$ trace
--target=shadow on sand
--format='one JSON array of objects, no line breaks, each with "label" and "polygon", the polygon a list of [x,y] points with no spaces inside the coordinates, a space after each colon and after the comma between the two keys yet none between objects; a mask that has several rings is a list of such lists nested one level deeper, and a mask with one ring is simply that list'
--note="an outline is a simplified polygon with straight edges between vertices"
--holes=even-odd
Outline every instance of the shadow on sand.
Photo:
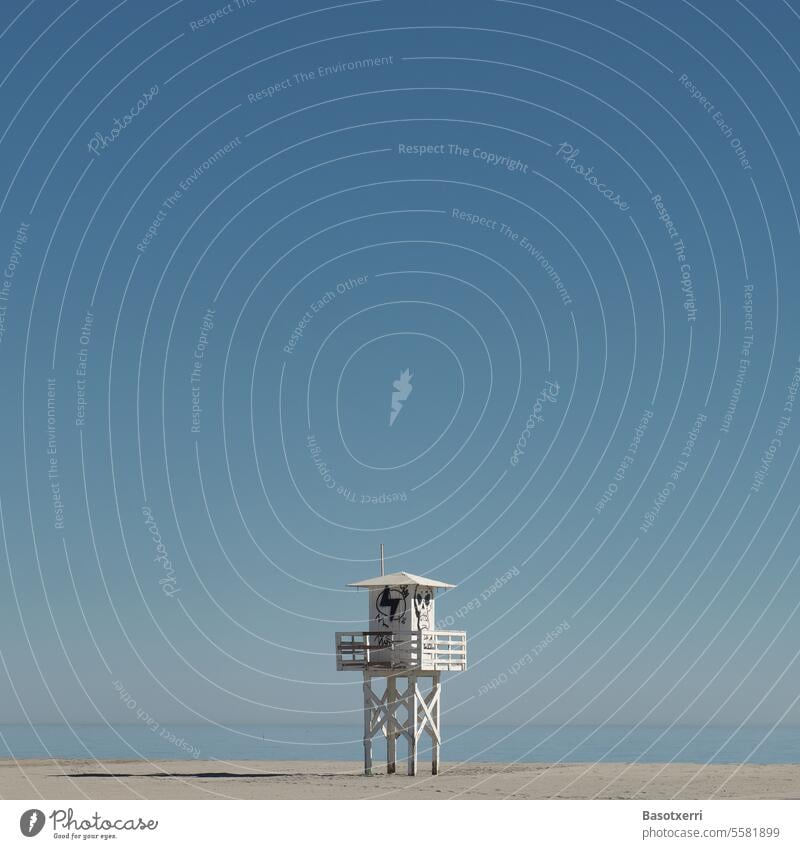
[{"label": "shadow on sand", "polygon": [[265,773],[247,772],[243,773],[223,772],[172,773],[168,772],[142,773],[96,772],[79,772],[81,773],[61,774],[52,777],[85,778],[138,778],[202,778],[221,779],[229,778],[233,779],[262,778],[275,778],[290,777],[292,773]]}]

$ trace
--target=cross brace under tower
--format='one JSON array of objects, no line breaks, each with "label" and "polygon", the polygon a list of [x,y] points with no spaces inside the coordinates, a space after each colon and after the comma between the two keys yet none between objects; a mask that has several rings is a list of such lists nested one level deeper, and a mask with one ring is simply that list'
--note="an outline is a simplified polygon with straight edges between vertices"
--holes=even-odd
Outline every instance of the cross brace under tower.
[{"label": "cross brace under tower", "polygon": [[[395,674],[373,675],[365,669],[363,681],[364,709],[364,770],[366,775],[372,775],[372,739],[380,730],[387,739],[387,774],[396,773],[396,742],[399,737],[404,736],[408,743],[408,775],[416,775],[418,742],[423,732],[427,732],[432,742],[432,775],[438,774],[441,739],[440,732],[440,698],[441,694],[440,671],[420,672],[399,671]],[[385,678],[386,685],[382,696],[373,690],[372,682],[374,678]],[[420,689],[420,679],[430,678],[430,688],[427,694]],[[406,687],[401,691],[398,687],[398,679],[406,680]],[[406,717],[404,722],[399,715],[399,711],[404,708]]]}]

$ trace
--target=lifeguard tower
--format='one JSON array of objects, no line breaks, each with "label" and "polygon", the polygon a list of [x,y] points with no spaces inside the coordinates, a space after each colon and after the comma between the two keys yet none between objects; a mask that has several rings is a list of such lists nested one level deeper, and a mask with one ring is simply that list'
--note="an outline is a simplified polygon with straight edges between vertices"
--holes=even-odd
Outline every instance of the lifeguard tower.
[{"label": "lifeguard tower", "polygon": [[[466,669],[466,632],[437,630],[435,624],[435,590],[451,588],[455,585],[403,572],[384,574],[383,549],[381,545],[381,575],[347,585],[367,589],[369,594],[369,631],[336,632],[337,671],[359,670],[363,672],[364,726],[364,770],[366,775],[372,775],[372,739],[380,731],[387,738],[387,773],[396,773],[396,740],[403,735],[408,743],[408,775],[416,775],[418,742],[423,732],[428,732],[432,742],[432,774],[438,774],[441,739],[440,727],[441,671],[462,671]],[[385,688],[382,695],[373,688],[374,679],[385,679]],[[425,681],[429,682],[428,692],[424,693]]]}]

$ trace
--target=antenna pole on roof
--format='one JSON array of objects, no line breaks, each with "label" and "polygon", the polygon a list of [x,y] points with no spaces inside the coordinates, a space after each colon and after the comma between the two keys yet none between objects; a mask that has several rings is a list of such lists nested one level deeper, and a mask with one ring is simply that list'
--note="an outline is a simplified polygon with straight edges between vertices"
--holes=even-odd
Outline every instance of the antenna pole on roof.
[{"label": "antenna pole on roof", "polygon": [[384,566],[384,546],[382,542],[380,545],[380,573],[383,577],[385,573]]}]

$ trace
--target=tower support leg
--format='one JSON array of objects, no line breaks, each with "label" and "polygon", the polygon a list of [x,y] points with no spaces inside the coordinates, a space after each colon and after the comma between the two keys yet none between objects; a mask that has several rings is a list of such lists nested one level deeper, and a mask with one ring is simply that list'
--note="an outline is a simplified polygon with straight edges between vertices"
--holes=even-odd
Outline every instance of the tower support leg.
[{"label": "tower support leg", "polygon": [[441,672],[433,672],[432,700],[434,705],[432,720],[433,718],[432,739],[432,775],[437,775],[439,772],[441,731],[440,720],[441,688],[440,679]]},{"label": "tower support leg", "polygon": [[387,742],[387,774],[396,774],[396,757],[397,725],[398,727],[396,712],[399,706],[397,698],[397,682],[395,676],[391,675],[387,677],[387,690],[386,694],[387,708],[386,734]]},{"label": "tower support leg", "polygon": [[372,725],[371,721],[372,707],[372,691],[370,677],[365,670],[363,680],[363,687],[364,713],[363,720],[364,728],[363,735],[364,757],[364,774],[368,776],[372,775],[372,769],[373,765],[372,756]]},{"label": "tower support leg", "polygon": [[417,681],[417,676],[411,673],[408,677],[407,697],[406,698],[407,720],[408,758],[408,775],[414,777],[417,773],[417,750],[419,722],[419,705]]}]

